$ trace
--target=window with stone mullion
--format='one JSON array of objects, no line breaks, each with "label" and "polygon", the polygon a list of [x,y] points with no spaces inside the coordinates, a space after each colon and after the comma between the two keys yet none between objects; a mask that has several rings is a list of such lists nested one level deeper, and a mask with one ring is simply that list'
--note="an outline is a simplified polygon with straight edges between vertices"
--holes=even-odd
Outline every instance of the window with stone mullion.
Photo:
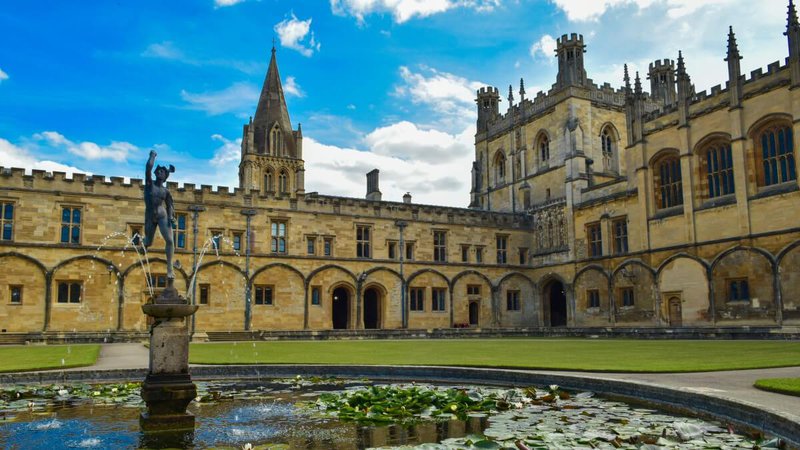
[{"label": "window with stone mullion", "polygon": [[708,186],[708,197],[712,198],[724,195],[733,194],[735,190],[733,172],[732,150],[730,144],[719,144],[708,149],[706,153],[706,166]]},{"label": "window with stone mullion", "polygon": [[761,154],[763,167],[763,184],[767,186],[786,182],[796,180],[796,170],[794,156],[793,134],[791,128],[787,126],[771,127],[761,134],[761,144],[762,150]]},{"label": "window with stone mullion", "polygon": [[13,240],[13,229],[14,207],[14,203],[0,203],[0,240],[9,241]]}]

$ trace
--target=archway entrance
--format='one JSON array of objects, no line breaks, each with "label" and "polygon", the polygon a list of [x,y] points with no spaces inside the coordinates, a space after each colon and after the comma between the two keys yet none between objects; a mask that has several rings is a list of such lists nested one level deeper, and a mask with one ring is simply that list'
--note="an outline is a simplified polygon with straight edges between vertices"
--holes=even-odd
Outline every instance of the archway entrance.
[{"label": "archway entrance", "polygon": [[563,285],[560,281],[552,280],[544,287],[544,298],[548,299],[549,307],[549,325],[552,327],[561,327],[567,325],[567,316],[566,293]]},{"label": "archway entrance", "polygon": [[346,288],[340,287],[333,290],[332,311],[332,323],[334,329],[347,329],[349,324],[350,302],[350,296],[349,292]]},{"label": "archway entrance", "polygon": [[380,295],[377,289],[373,288],[367,288],[364,293],[364,329],[380,329]]},{"label": "archway entrance", "polygon": [[479,302],[475,301],[469,302],[469,326],[479,326]]}]

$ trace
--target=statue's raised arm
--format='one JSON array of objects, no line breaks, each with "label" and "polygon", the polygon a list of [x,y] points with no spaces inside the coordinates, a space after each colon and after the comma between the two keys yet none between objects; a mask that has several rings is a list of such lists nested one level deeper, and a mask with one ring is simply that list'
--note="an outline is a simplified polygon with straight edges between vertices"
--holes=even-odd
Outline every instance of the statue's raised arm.
[{"label": "statue's raised arm", "polygon": [[152,149],[149,154],[149,158],[146,164],[146,175],[145,179],[147,185],[152,183],[152,172],[155,160],[157,153]]}]

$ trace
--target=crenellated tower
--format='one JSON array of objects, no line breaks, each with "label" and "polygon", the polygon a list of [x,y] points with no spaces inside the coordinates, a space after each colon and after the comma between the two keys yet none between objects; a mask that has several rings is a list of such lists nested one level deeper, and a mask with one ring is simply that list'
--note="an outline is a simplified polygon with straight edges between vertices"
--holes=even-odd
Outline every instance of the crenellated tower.
[{"label": "crenellated tower", "polygon": [[300,125],[293,131],[287,107],[276,60],[276,51],[273,45],[269,66],[254,117],[244,126],[241,149],[241,160],[239,168],[240,188],[250,191],[255,191],[267,194],[292,196],[304,193],[304,165],[302,157],[302,131]]},{"label": "crenellated tower", "polygon": [[663,105],[670,105],[676,102],[676,86],[674,62],[668,58],[663,60],[659,60],[649,64],[648,77],[650,84],[651,99],[659,102]]},{"label": "crenellated tower", "polygon": [[584,59],[583,55],[586,47],[583,40],[583,36],[575,33],[568,35],[564,34],[561,38],[557,39],[557,46],[556,50],[558,62],[558,72],[556,86],[558,88],[564,88],[570,86],[587,86],[587,75],[584,66]]}]

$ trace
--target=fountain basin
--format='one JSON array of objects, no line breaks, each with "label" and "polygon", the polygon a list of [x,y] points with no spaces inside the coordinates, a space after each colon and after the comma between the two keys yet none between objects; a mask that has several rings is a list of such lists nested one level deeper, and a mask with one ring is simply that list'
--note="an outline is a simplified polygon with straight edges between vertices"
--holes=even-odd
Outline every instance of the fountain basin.
[{"label": "fountain basin", "polygon": [[145,314],[157,318],[181,318],[190,316],[198,310],[199,305],[179,304],[148,304],[142,305],[142,309]]}]

